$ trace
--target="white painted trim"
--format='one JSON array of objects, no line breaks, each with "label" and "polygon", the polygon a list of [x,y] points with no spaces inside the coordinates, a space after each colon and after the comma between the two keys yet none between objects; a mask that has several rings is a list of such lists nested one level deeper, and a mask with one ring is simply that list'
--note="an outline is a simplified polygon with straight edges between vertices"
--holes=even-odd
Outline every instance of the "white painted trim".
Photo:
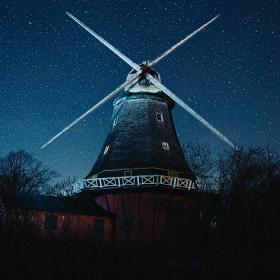
[{"label": "white painted trim", "polygon": [[147,187],[164,186],[168,186],[173,188],[191,190],[198,190],[198,188],[194,181],[185,178],[173,177],[161,175],[140,175],[136,176],[131,176],[111,177],[103,178],[85,179],[81,180],[84,188],[93,190],[108,189],[122,188],[135,187]]},{"label": "white painted trim", "polygon": [[131,167],[116,169],[105,169],[99,172],[94,174],[94,176],[97,176],[105,172],[119,171],[128,170],[141,170],[154,169],[164,171],[177,171],[179,173],[185,173],[184,171],[180,171],[171,169],[166,169],[150,166],[149,167],[129,168]]}]

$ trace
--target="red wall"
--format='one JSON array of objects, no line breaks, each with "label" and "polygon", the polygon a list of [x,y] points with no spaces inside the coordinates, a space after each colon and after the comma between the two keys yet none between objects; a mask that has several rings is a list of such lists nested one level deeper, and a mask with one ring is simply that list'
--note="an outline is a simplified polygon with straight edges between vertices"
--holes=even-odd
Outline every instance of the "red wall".
[{"label": "red wall", "polygon": [[96,202],[103,207],[103,208],[112,212],[117,216],[116,225],[116,240],[145,241],[153,241],[158,240],[165,236],[171,229],[171,231],[188,222],[188,221],[195,213],[193,197],[186,193],[176,193],[172,190],[169,192],[162,193],[158,192],[130,192],[108,193],[97,197]]},{"label": "red wall", "polygon": [[[29,219],[41,233],[45,236],[49,236],[53,235],[62,237],[65,236],[75,236],[81,238],[93,238],[93,228],[94,220],[101,219],[104,221],[104,241],[111,240],[112,236],[113,224],[111,218],[107,217],[97,217],[89,215],[84,215],[64,213],[51,213],[40,211],[25,211],[26,214],[29,215]],[[58,217],[57,229],[53,231],[49,231],[44,228],[45,218],[46,215],[54,215]]]}]

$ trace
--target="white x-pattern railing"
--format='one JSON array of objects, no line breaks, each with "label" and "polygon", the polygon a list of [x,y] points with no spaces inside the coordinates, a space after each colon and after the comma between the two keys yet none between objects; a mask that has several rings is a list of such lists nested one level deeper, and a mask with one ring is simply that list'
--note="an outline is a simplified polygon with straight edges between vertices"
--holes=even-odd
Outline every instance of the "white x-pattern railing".
[{"label": "white x-pattern railing", "polygon": [[192,180],[183,178],[165,176],[163,175],[140,175],[136,176],[111,177],[103,178],[83,179],[82,182],[85,188],[94,190],[101,189],[125,188],[132,187],[139,187],[164,186],[168,186],[174,188],[178,188],[190,190],[198,190],[197,186]]}]

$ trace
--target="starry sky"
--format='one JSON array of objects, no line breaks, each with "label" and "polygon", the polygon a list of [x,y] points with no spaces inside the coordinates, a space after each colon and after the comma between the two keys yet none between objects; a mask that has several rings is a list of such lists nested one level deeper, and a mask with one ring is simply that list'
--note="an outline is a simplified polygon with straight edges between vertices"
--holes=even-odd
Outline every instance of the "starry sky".
[{"label": "starry sky", "polygon": [[[268,146],[280,152],[280,10],[279,0],[232,1],[226,0],[201,1],[149,0],[56,1],[40,0],[26,1],[0,0],[0,41],[1,45],[0,70],[0,158],[11,150],[24,149],[56,171],[63,177],[70,176],[84,177],[93,165],[109,128],[113,104],[109,102],[70,131],[49,146],[44,150],[40,150],[40,146],[89,108],[117,87],[125,80],[130,67],[75,23],[64,12],[69,11],[137,63],[147,60],[152,60],[184,37],[216,15],[221,14],[220,18],[171,55],[159,63],[155,68],[161,74],[162,82],[170,89],[237,145]],[[173,110],[175,124],[181,144],[196,143],[207,144],[214,153],[218,154],[230,148],[181,108],[177,105]]]}]

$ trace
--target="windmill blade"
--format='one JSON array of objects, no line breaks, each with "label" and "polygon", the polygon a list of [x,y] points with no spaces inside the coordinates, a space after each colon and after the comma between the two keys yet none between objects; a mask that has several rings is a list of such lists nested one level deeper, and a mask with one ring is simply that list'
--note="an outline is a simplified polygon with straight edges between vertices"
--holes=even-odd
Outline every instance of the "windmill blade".
[{"label": "windmill blade", "polygon": [[108,42],[83,23],[69,12],[66,12],[66,14],[83,28],[96,38],[99,41],[103,44],[113,52],[124,61],[134,69],[137,71],[141,70],[140,69],[140,66],[132,61],[132,60],[122,53]]},{"label": "windmill blade", "polygon": [[149,67],[151,67],[157,64],[158,63],[168,55],[175,51],[176,49],[185,43],[189,40],[195,35],[201,31],[211,23],[217,19],[220,15],[218,15],[212,19],[197,29],[186,37],[176,44],[163,53],[157,58],[153,60],[153,61],[148,64]]},{"label": "windmill blade", "polygon": [[135,73],[133,77],[125,82],[112,92],[109,94],[95,105],[88,110],[78,118],[66,127],[53,137],[46,143],[42,146],[41,145],[41,149],[43,149],[53,142],[56,139],[62,135],[66,132],[71,128],[77,124],[83,119],[87,116],[92,113],[109,100],[119,92],[126,86],[128,85],[138,78],[141,73],[141,70],[136,73]]},{"label": "windmill blade", "polygon": [[162,91],[172,99],[179,105],[183,108],[195,118],[208,128],[222,140],[233,148],[236,148],[234,144],[208,122],[202,117],[192,109],[178,97],[174,94],[167,88],[161,83],[149,74],[148,75],[147,73],[146,78],[147,79]]}]

